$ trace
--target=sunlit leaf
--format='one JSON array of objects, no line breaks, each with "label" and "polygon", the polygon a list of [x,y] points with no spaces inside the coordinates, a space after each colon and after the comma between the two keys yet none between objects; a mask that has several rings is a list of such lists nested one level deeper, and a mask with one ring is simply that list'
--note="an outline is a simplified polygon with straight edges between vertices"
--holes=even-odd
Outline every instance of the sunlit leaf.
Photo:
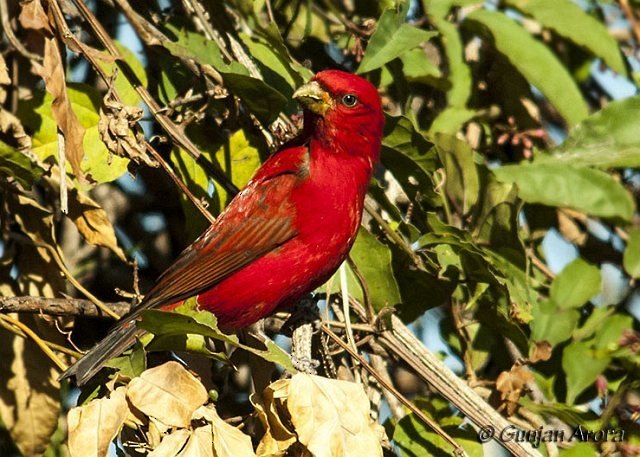
[{"label": "sunlit leaf", "polygon": [[601,291],[602,283],[600,271],[597,267],[590,264],[581,258],[577,258],[563,269],[561,273],[557,275],[552,284],[550,290],[550,299],[554,301],[560,309],[579,308]]},{"label": "sunlit leaf", "polygon": [[624,254],[623,261],[624,268],[627,273],[634,278],[640,278],[640,229],[634,228],[629,231],[629,236]]},{"label": "sunlit leaf", "polygon": [[436,32],[422,30],[412,25],[405,23],[405,16],[403,10],[397,11],[394,9],[386,9],[378,21],[376,29],[369,41],[366,52],[356,72],[362,74],[376,69],[396,58],[406,51],[412,49],[436,35]]},{"label": "sunlit leaf", "polygon": [[624,75],[626,70],[622,55],[615,39],[609,32],[604,24],[585,12],[579,5],[569,0],[506,0],[506,4],[514,7],[538,21],[542,26],[550,28],[560,35],[587,49],[596,56],[601,58],[616,72]]},{"label": "sunlit leaf", "polygon": [[608,174],[599,170],[583,167],[576,167],[565,164],[561,166],[547,162],[534,164],[506,165],[493,170],[498,179],[503,182],[517,184],[519,196],[526,202],[535,203],[540,203],[551,206],[571,208],[584,212],[590,215],[605,217],[616,217],[626,220],[630,219],[634,211],[635,205],[631,196],[621,184]]},{"label": "sunlit leaf", "polygon": [[551,160],[556,164],[589,165],[604,169],[615,167],[640,167],[640,138],[638,134],[640,127],[640,97],[636,96],[617,101],[613,101],[601,110],[589,117],[572,129],[567,139],[549,155],[537,154],[536,160]]}]

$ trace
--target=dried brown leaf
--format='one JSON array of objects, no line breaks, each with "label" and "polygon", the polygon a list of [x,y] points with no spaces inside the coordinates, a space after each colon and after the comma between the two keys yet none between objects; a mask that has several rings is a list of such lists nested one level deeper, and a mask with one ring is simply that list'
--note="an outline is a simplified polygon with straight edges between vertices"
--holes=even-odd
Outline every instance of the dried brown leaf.
[{"label": "dried brown leaf", "polygon": [[525,393],[526,385],[534,380],[533,375],[527,367],[522,365],[517,365],[511,368],[509,372],[502,371],[496,380],[496,390],[499,392],[501,404],[499,410],[506,409],[507,415],[512,415],[516,409],[521,396]]},{"label": "dried brown leaf", "polygon": [[53,116],[65,140],[65,157],[70,163],[76,177],[82,182],[87,181],[81,170],[81,162],[84,155],[83,142],[85,131],[72,108],[66,88],[64,66],[56,37],[52,33],[48,17],[41,5],[40,0],[34,0],[23,3],[23,5],[19,20],[23,27],[33,29],[41,32],[44,45],[43,63],[32,61],[32,67],[35,73],[43,78],[47,92],[54,98],[51,107]]},{"label": "dried brown leaf", "polygon": [[191,432],[185,429],[177,429],[172,433],[165,435],[158,446],[153,451],[149,453],[147,457],[161,457],[176,456],[184,447],[186,443],[190,438]]},{"label": "dried brown leaf", "polygon": [[165,424],[180,427],[189,427],[194,411],[205,403],[208,397],[206,390],[200,381],[191,374],[179,363],[171,361],[159,366],[147,370],[130,382],[127,389],[127,397],[134,406],[147,415],[155,418]]},{"label": "dried brown leaf", "polygon": [[[2,330],[0,334],[0,358],[3,362],[0,367],[0,416],[11,437],[24,457],[41,456],[49,444],[51,435],[57,428],[60,411],[58,373],[51,365],[50,361],[36,345],[31,341]],[[32,328],[37,327],[38,316],[12,316]]]},{"label": "dried brown leaf", "polygon": [[268,386],[260,395],[254,393],[250,399],[256,410],[265,432],[256,450],[256,454],[261,457],[283,457],[291,445],[298,440],[289,419],[284,402],[288,393],[289,385],[289,380],[279,380]]},{"label": "dried brown leaf", "polygon": [[382,456],[382,448],[379,440],[382,435],[381,426],[371,419],[369,412],[369,400],[361,384],[298,373],[291,378],[287,402],[287,406],[299,440],[315,457],[360,456],[367,457]]},{"label": "dried brown leaf", "polygon": [[116,99],[114,92],[113,82],[115,78],[112,78],[111,85],[103,99],[103,103],[100,109],[100,117],[98,125],[98,129],[101,139],[111,153],[121,157],[127,157],[138,163],[144,163],[149,166],[158,167],[159,163],[146,152],[146,144],[143,133],[137,124],[143,115],[142,109],[136,106],[126,106]]},{"label": "dried brown leaf", "polygon": [[89,243],[93,245],[106,247],[115,253],[118,257],[124,261],[126,257],[123,251],[118,244],[114,228],[103,208],[96,202],[85,194],[81,193],[74,189],[69,192],[69,208],[68,215],[72,220],[82,235]]},{"label": "dried brown leaf", "polygon": [[9,77],[8,70],[5,60],[2,54],[0,54],[0,84],[7,85],[11,84],[11,78]]},{"label": "dried brown leaf", "polygon": [[69,434],[68,446],[71,457],[98,457],[107,455],[111,443],[119,432],[129,412],[129,408],[125,396],[125,387],[119,387],[107,397],[95,399],[86,405],[74,408],[69,411],[67,419]]},{"label": "dried brown leaf", "polygon": [[[194,412],[194,418],[205,418],[211,425],[211,430],[213,434],[213,450],[216,457],[255,457],[250,437],[237,428],[223,421],[212,406],[203,406]],[[211,442],[211,436],[209,436],[209,442]]]},{"label": "dried brown leaf", "polygon": [[552,354],[553,347],[549,342],[545,340],[546,341],[536,342],[530,353],[529,361],[533,364],[546,361],[551,358]]}]

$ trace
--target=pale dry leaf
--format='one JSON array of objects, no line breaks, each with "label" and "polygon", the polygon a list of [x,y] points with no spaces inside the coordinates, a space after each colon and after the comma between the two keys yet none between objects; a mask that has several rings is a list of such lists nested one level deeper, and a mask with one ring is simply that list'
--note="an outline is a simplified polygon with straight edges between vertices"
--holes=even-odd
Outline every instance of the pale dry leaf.
[{"label": "pale dry leaf", "polygon": [[123,251],[118,244],[114,228],[105,211],[100,205],[88,196],[75,190],[69,191],[69,207],[68,216],[74,223],[82,235],[89,243],[93,245],[106,247],[116,254],[121,260],[125,261],[126,257]]},{"label": "pale dry leaf", "polygon": [[96,457],[107,456],[110,445],[120,431],[129,411],[129,409],[125,395],[125,387],[119,387],[107,397],[95,399],[85,405],[71,409],[67,416],[69,438],[68,443],[70,457]]},{"label": "pale dry leaf", "polygon": [[340,457],[345,456],[356,457],[360,456],[367,457],[382,456],[382,448],[380,442],[381,426],[371,419],[369,411],[369,400],[361,384],[324,378],[319,376],[298,373],[291,378],[287,402],[287,406],[300,441],[316,457]]},{"label": "pale dry leaf", "polygon": [[65,143],[65,157],[70,163],[76,177],[82,182],[87,182],[81,170],[81,162],[84,155],[83,142],[85,131],[72,108],[66,88],[64,65],[56,37],[51,32],[48,18],[42,7],[40,0],[35,0],[24,3],[19,20],[23,27],[41,31],[44,44],[44,53],[42,63],[31,61],[33,71],[44,79],[46,90],[54,97],[51,107],[53,117],[64,137]]},{"label": "pale dry leaf", "polygon": [[158,446],[146,456],[149,457],[172,457],[177,455],[184,447],[191,434],[187,429],[176,429],[175,431],[164,436]]},{"label": "pale dry leaf", "polygon": [[[250,400],[254,406],[265,431],[265,433],[257,447],[256,454],[261,457],[283,457],[291,445],[297,441],[296,434],[292,431],[292,426],[288,420],[288,415],[284,401],[287,395],[289,386],[289,380],[279,380],[270,385],[259,395],[255,393],[251,395]],[[285,419],[288,425],[285,425]]]},{"label": "pale dry leaf", "polygon": [[211,424],[213,435],[213,449],[216,457],[255,457],[250,437],[237,428],[225,422],[217,413],[213,406],[202,406],[195,411],[193,415],[194,419],[205,419]]},{"label": "pale dry leaf", "polygon": [[11,84],[11,78],[9,77],[8,68],[7,68],[5,60],[2,54],[0,54],[0,84],[4,85],[8,85]]},{"label": "pale dry leaf", "polygon": [[[33,342],[3,330],[0,334],[0,360],[4,361],[0,366],[0,413],[4,425],[23,457],[41,456],[49,444],[52,434],[57,427],[60,411],[58,374],[51,366],[51,362]],[[18,319],[31,328],[38,328],[39,316],[20,315],[11,314],[13,318]]]},{"label": "pale dry leaf", "polygon": [[145,414],[155,418],[165,424],[180,427],[188,427],[195,410],[207,401],[208,395],[202,383],[177,362],[171,361],[161,365],[147,370],[130,382],[127,389],[127,396],[133,405]]},{"label": "pale dry leaf", "polygon": [[[224,454],[214,454],[215,438],[212,446],[212,429],[210,424],[208,424],[203,426],[199,427],[192,431],[190,436],[186,444],[181,452],[176,457],[223,457]],[[240,453],[231,455],[241,456],[244,454]]]},{"label": "pale dry leaf", "polygon": [[19,21],[21,26],[26,29],[45,31],[51,33],[48,17],[41,4],[40,0],[34,0],[36,1],[24,2],[21,5],[22,8],[19,17]]}]

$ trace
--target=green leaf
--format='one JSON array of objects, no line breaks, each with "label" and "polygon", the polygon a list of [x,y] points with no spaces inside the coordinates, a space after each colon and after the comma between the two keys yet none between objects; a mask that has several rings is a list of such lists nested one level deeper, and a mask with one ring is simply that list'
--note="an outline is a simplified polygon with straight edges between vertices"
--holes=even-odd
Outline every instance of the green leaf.
[{"label": "green leaf", "polygon": [[42,168],[30,160],[27,155],[0,141],[0,173],[12,177],[18,181],[24,189],[31,189],[35,181],[39,179],[45,171]]},{"label": "green leaf", "polygon": [[[475,111],[467,109],[467,103],[472,93],[473,80],[471,70],[464,57],[464,46],[457,26],[447,21],[443,16],[430,16],[435,26],[441,32],[441,41],[447,61],[448,71],[447,81],[451,84],[447,94],[447,108],[440,113],[434,120],[428,130],[432,133],[442,133],[453,134],[457,133],[461,126],[468,121],[475,115]],[[441,2],[437,2],[433,5],[437,8]],[[449,7],[444,7],[447,12]]]},{"label": "green leaf", "polygon": [[583,121],[572,130],[564,143],[554,150],[552,155],[537,155],[535,160],[551,160],[556,164],[589,165],[604,169],[616,167],[640,167],[640,137],[638,133],[640,129],[640,95],[612,102],[604,108]]},{"label": "green leaf", "polygon": [[[227,142],[215,152],[215,156],[218,163],[225,173],[238,188],[244,188],[259,167],[261,163],[259,151],[254,142],[254,138],[245,134],[244,130],[238,130],[229,137]],[[216,183],[216,192],[220,197],[221,207],[225,207],[233,197],[228,195],[224,189]]]},{"label": "green leaf", "polygon": [[222,73],[225,84],[235,95],[242,99],[243,103],[258,119],[263,125],[267,125],[274,121],[287,103],[287,98],[279,92],[261,80],[243,74],[231,73]]},{"label": "green leaf", "polygon": [[566,165],[560,166],[545,161],[544,163],[527,163],[516,165],[507,165],[493,170],[498,179],[503,182],[517,184],[520,198],[529,203],[540,203],[550,206],[572,208],[594,216],[609,217],[617,217],[627,221],[632,217],[635,209],[635,204],[630,194],[621,184],[608,174],[596,169]]},{"label": "green leaf", "polygon": [[[81,164],[82,171],[88,176],[99,183],[112,181],[123,175],[127,170],[129,159],[112,155],[100,139],[98,130],[99,110],[101,103],[101,95],[91,86],[80,84],[69,83],[67,91],[72,108],[79,120],[81,125],[86,129],[83,143],[85,155]],[[33,150],[40,160],[45,161],[51,157],[57,157],[57,126],[51,111],[51,104],[53,100],[50,94],[42,92],[36,92],[33,98],[20,104],[18,114],[24,125],[34,132],[32,136],[33,142]],[[67,171],[71,171],[69,163]]]},{"label": "green leaf", "polygon": [[539,89],[556,108],[570,126],[576,124],[588,116],[588,108],[577,85],[567,70],[549,48],[534,38],[522,27],[503,13],[486,10],[476,10],[468,15],[465,19],[466,24],[476,29],[489,31],[494,45],[497,50],[508,58],[511,63],[525,76],[529,82]]},{"label": "green leaf", "polygon": [[581,258],[577,258],[566,266],[556,277],[553,282],[550,289],[550,299],[556,303],[560,309],[580,308],[602,290],[602,282],[600,270],[595,266],[591,265]]},{"label": "green leaf", "polygon": [[640,229],[636,228],[629,229],[629,236],[623,258],[623,265],[626,272],[633,278],[640,278]]},{"label": "green leaf", "polygon": [[480,188],[478,173],[473,157],[473,151],[468,144],[459,140],[452,136],[440,134],[435,136],[438,155],[444,167],[446,175],[445,186],[445,190],[448,196],[463,216],[472,212],[479,196]]},{"label": "green leaf", "polygon": [[[158,344],[164,349],[168,349],[171,343],[178,344],[178,348],[188,349],[190,347],[197,351],[205,352],[209,357],[224,360],[224,356],[208,351],[202,351],[203,346],[198,338],[183,337],[188,334],[204,336],[216,339],[251,352],[268,361],[277,363],[287,370],[294,371],[291,361],[287,353],[273,342],[267,342],[266,350],[260,350],[240,343],[237,336],[224,334],[217,327],[217,320],[214,314],[206,311],[196,311],[195,306],[195,300],[190,300],[178,307],[172,312],[156,310],[146,310],[142,312],[142,320],[136,325],[154,334],[162,337]],[[165,339],[166,336],[176,336],[180,338]]]},{"label": "green leaf", "polygon": [[605,25],[585,12],[581,7],[569,0],[507,0],[505,3],[516,8],[523,13],[533,18],[543,26],[552,29],[560,35],[587,49],[596,56],[602,58],[613,70],[622,75],[626,74],[626,68],[618,44]]},{"label": "green leaf", "polygon": [[566,376],[567,391],[566,404],[572,405],[580,393],[593,384],[598,376],[604,371],[611,361],[611,357],[593,349],[590,342],[577,341],[568,345],[564,350],[562,356],[562,366]]},{"label": "green leaf", "polygon": [[[429,455],[433,456],[448,455],[453,455],[453,446],[431,429],[426,426],[411,413],[402,418],[396,425],[393,434],[393,442],[402,450],[402,455],[413,456],[420,456]],[[463,419],[452,414],[450,409],[436,399],[429,401],[418,398],[417,405],[436,421],[445,431],[461,445],[469,457],[480,457],[484,456],[482,445],[477,438],[477,434],[469,424],[463,424]]]},{"label": "green leaf", "polygon": [[[104,60],[98,59],[98,64],[107,76],[111,77],[114,72],[116,72],[116,76],[113,87],[122,102],[126,106],[137,106],[143,101],[129,80],[123,72],[118,69],[118,62],[109,62],[108,57]],[[138,79],[142,86],[148,87],[148,79],[146,73],[145,68],[133,52],[116,40],[116,46],[121,56],[124,56],[124,61]],[[106,50],[103,55],[108,56]]]},{"label": "green leaf", "polygon": [[625,330],[629,330],[633,329],[633,317],[627,315],[615,314],[606,318],[597,329],[594,341],[594,347],[601,349],[605,349],[610,351],[614,351],[619,348],[620,338]]},{"label": "green leaf", "polygon": [[596,457],[600,455],[593,446],[585,442],[580,442],[577,436],[574,440],[578,443],[567,449],[561,449],[558,455],[560,457]]},{"label": "green leaf", "polygon": [[574,309],[562,309],[558,305],[551,301],[543,301],[534,306],[532,311],[533,319],[530,324],[531,328],[531,341],[538,342],[547,341],[552,345],[556,345],[571,338],[580,318],[580,312]]},{"label": "green leaf", "polygon": [[437,34],[436,32],[422,30],[412,25],[405,23],[405,15],[403,10],[389,9],[384,11],[379,20],[375,31],[370,39],[364,56],[356,72],[360,74],[366,73],[379,68],[409,50],[414,48]]},{"label": "green leaf", "polygon": [[424,50],[420,48],[414,48],[403,53],[400,57],[403,64],[403,75],[410,81],[423,83],[439,87],[443,86],[443,83],[439,81],[442,77],[442,73],[436,64],[431,61],[426,55]]},{"label": "green leaf", "polygon": [[[388,247],[380,242],[364,228],[360,228],[355,242],[350,252],[351,257],[364,277],[373,309],[378,311],[385,307],[393,306],[401,301],[399,290],[394,278],[391,263],[391,253]],[[350,293],[362,301],[363,295],[359,283],[349,268],[348,272],[351,278],[350,283]],[[339,281],[334,278],[334,287],[339,287]]]}]

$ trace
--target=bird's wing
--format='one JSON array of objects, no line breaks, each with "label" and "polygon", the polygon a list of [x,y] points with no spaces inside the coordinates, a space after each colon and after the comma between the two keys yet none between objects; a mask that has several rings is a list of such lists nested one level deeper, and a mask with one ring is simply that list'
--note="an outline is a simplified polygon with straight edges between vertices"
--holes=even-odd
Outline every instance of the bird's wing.
[{"label": "bird's wing", "polygon": [[137,317],[143,309],[162,307],[196,295],[214,286],[231,275],[294,237],[297,233],[294,224],[295,210],[289,196],[303,174],[300,167],[305,165],[306,149],[301,147],[279,152],[264,164],[259,174],[241,193],[236,196],[227,209],[196,241],[181,253],[174,263],[159,277],[154,286],[126,320]]}]

